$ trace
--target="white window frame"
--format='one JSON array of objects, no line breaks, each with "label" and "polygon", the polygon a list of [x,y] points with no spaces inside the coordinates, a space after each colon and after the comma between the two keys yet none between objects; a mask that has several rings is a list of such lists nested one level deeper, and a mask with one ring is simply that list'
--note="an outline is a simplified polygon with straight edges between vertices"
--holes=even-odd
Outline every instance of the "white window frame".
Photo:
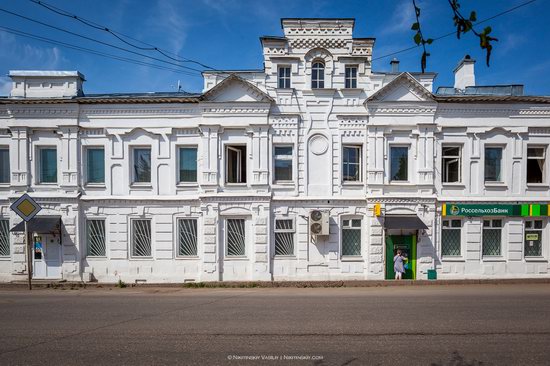
[{"label": "white window frame", "polygon": [[[129,217],[129,238],[130,236],[129,245],[129,255],[131,259],[136,260],[150,260],[154,258],[154,226],[153,219],[149,217]],[[151,251],[150,256],[138,256],[134,255],[134,237],[133,222],[138,220],[149,221],[150,223],[150,243]]]},{"label": "white window frame", "polygon": [[[131,151],[131,168],[130,166],[131,172],[131,185],[134,186],[148,186],[148,187],[152,186],[153,178],[153,150],[151,145],[132,145],[130,149]],[[150,152],[150,178],[149,182],[137,182],[135,172],[135,150],[146,150],[147,148]]]},{"label": "white window frame", "polygon": [[[59,153],[57,145],[39,145],[36,148],[37,157],[36,155],[36,166],[37,170],[36,179],[36,184],[41,185],[48,185],[53,186],[58,185],[60,181],[59,177],[60,173],[59,164]],[[56,182],[41,182],[41,171],[42,167],[41,160],[41,150],[55,149],[56,153],[56,162],[57,178]]]},{"label": "white window frame", "polygon": [[[311,77],[311,88],[315,90],[316,89],[324,89],[325,87],[325,79],[326,65],[324,61],[316,59],[316,60],[312,61],[311,66],[312,70]],[[315,80],[313,71],[317,69],[317,77]],[[321,64],[323,68],[318,68],[314,66],[317,64]],[[318,72],[322,70],[322,73]],[[322,86],[319,85],[322,83]]]},{"label": "white window frame", "polygon": [[[193,216],[180,216],[176,218],[175,225],[175,241],[174,239],[176,258],[179,259],[195,259],[199,258],[200,249],[201,227],[199,217]],[[196,254],[192,255],[186,255],[180,254],[180,245],[179,226],[181,220],[192,220],[196,222],[196,231],[197,229],[196,238]]]},{"label": "white window frame", "polygon": [[[441,181],[443,185],[461,184],[463,180],[462,167],[462,157],[463,149],[461,145],[453,144],[442,144],[441,153]],[[448,170],[445,167],[446,159],[456,159],[458,164],[458,180],[451,182],[446,179],[445,174]],[[458,155],[444,155],[444,148],[458,148],[459,150]]]},{"label": "white window frame", "polygon": [[[290,183],[294,182],[295,178],[294,159],[294,144],[274,144],[273,149],[273,181],[275,184],[284,183]],[[278,180],[276,174],[276,160],[286,160],[291,162],[292,176],[290,180]],[[279,147],[291,147],[292,151],[291,155],[276,155],[275,150]]]},{"label": "white window frame", "polygon": [[[84,177],[85,185],[93,187],[94,186],[98,186],[102,187],[106,185],[106,177],[107,179],[106,169],[107,165],[106,160],[106,156],[105,154],[106,150],[104,145],[85,145],[84,148],[85,163],[84,166]],[[97,150],[102,149],[104,153],[104,178],[103,182],[89,182],[89,173],[88,171],[89,167],[89,163],[88,150]]]},{"label": "white window frame", "polygon": [[[345,65],[344,70],[344,74],[345,84],[344,82],[345,89],[355,89],[357,88],[358,76],[358,71],[359,69],[357,64],[348,64],[350,65]],[[351,70],[355,68],[355,76],[351,76]],[[349,68],[350,70],[350,77],[346,76],[346,73]]]},{"label": "white window frame", "polygon": [[[547,220],[542,217],[531,217],[525,219],[523,224],[522,249],[523,257],[525,261],[546,261],[547,255],[547,243],[548,239],[546,234]],[[541,236],[541,256],[526,256],[525,251],[525,239],[526,231],[538,231]],[[539,220],[542,224],[542,229],[534,228],[534,223]],[[527,222],[531,222],[533,224],[533,228],[527,228]]]},{"label": "white window frame", "polygon": [[[245,182],[242,182],[243,173],[242,168],[243,170],[242,163],[242,156],[243,152],[235,147],[245,147],[245,152],[244,150],[245,157],[243,158],[247,159],[248,148],[246,144],[236,144],[232,145],[228,144],[225,147],[225,185],[247,185],[248,180],[247,171],[244,172]],[[237,160],[237,177],[238,182],[229,182],[229,151],[237,152],[238,159]],[[249,167],[247,166],[244,168],[246,169]]]},{"label": "white window frame", "polygon": [[[199,149],[197,145],[176,145],[176,157],[177,181],[177,185],[184,186],[194,186],[198,185],[199,177]],[[180,172],[181,166],[180,167],[181,160],[180,162],[181,156],[181,149],[189,149],[193,148],[197,151],[196,172],[196,181],[181,181],[180,176]]]},{"label": "white window frame", "polygon": [[[505,250],[504,246],[505,232],[505,225],[506,223],[503,217],[481,217],[481,245],[480,249],[481,253],[481,258],[484,260],[497,260],[497,261],[505,259]],[[500,254],[496,255],[483,255],[483,232],[485,229],[485,221],[490,221],[490,226],[487,227],[487,229],[500,229]],[[494,225],[496,221],[501,221],[501,226],[499,227]]]},{"label": "white window frame", "polygon": [[[360,144],[342,144],[342,151],[341,170],[342,174],[341,175],[341,179],[344,184],[355,183],[363,183],[363,146]],[[358,151],[358,163],[352,163],[350,164],[357,165],[359,174],[357,180],[344,180],[345,173],[344,166],[344,160],[345,156],[344,151],[346,148],[357,149]]]},{"label": "white window frame", "polygon": [[[547,152],[548,150],[546,145],[528,144],[526,151],[526,160],[543,160],[543,166],[542,183],[533,183],[527,182],[528,176],[528,162],[526,162],[526,185],[544,185],[548,184],[547,161]],[[536,148],[543,149],[543,153],[542,157],[529,157],[529,148]]]},{"label": "white window frame", "polygon": [[[295,217],[275,217],[273,225],[273,230],[274,234],[273,239],[273,254],[275,258],[295,257],[296,249],[296,222]],[[292,254],[276,254],[276,237],[278,233],[291,233],[293,250]],[[292,221],[292,229],[277,229],[276,222],[280,220],[287,221]]]},{"label": "white window frame", "polygon": [[[462,218],[458,218],[444,217],[441,222],[440,249],[441,256],[442,260],[455,260],[463,258],[464,244],[463,246],[464,240],[464,231],[465,222]],[[460,230],[460,247],[459,254],[455,255],[447,255],[443,254],[443,230]],[[453,221],[456,222],[460,222],[460,226],[456,227],[452,226]],[[450,226],[445,226],[445,221],[448,221]]]},{"label": "white window frame", "polygon": [[[339,243],[340,257],[343,261],[348,260],[362,260],[363,252],[365,248],[364,241],[366,237],[364,228],[365,224],[362,216],[354,215],[345,215],[340,218]],[[360,230],[360,255],[350,255],[348,254],[344,255],[343,250],[343,230]],[[353,226],[353,220],[360,220],[360,227]],[[345,225],[345,221],[349,221],[348,225]]]},{"label": "white window frame", "polygon": [[[505,166],[504,162],[505,158],[506,150],[505,146],[499,145],[485,144],[483,150],[484,157],[483,158],[483,167],[484,185],[501,185],[505,183]],[[486,162],[487,158],[486,149],[501,149],[500,172],[500,180],[493,181],[486,179]]]},{"label": "white window frame", "polygon": [[[277,70],[277,88],[282,89],[288,89],[292,88],[291,79],[292,67],[289,65],[278,65]],[[283,76],[280,75],[281,70],[285,70]],[[281,81],[282,83],[283,86],[281,86]],[[288,71],[288,74],[285,72]]]},{"label": "white window frame", "polygon": [[[390,144],[389,147],[388,171],[388,179],[390,183],[397,184],[410,183],[411,179],[411,161],[410,157],[411,151],[411,146],[407,144],[402,144],[396,143],[398,144]],[[407,180],[392,180],[392,148],[407,148]]]}]

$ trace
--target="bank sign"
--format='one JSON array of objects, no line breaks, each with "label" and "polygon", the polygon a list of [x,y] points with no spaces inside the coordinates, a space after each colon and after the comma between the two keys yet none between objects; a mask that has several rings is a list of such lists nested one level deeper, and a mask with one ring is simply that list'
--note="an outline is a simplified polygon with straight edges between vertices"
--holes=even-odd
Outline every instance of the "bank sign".
[{"label": "bank sign", "polygon": [[469,217],[488,216],[548,216],[549,210],[549,205],[531,204],[462,204],[453,204],[449,203],[442,206],[442,216],[465,216]]}]

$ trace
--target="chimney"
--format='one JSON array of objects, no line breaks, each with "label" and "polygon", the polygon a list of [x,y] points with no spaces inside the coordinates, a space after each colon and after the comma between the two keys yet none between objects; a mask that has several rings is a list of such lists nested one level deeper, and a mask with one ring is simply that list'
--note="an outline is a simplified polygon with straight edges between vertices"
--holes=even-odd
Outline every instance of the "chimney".
[{"label": "chimney", "polygon": [[474,70],[475,60],[471,59],[470,55],[466,55],[459,63],[457,67],[453,70],[455,78],[454,88],[462,90],[469,86],[475,86],[475,74]]},{"label": "chimney", "polygon": [[85,80],[84,75],[77,71],[49,71],[27,70],[11,70],[8,75],[12,80],[12,88],[10,93],[10,97],[19,98],[59,98],[79,96],[83,95],[82,85]]},{"label": "chimney", "polygon": [[391,72],[394,73],[398,73],[399,71],[399,60],[397,58],[393,58],[391,62],[390,60],[391,70]]}]

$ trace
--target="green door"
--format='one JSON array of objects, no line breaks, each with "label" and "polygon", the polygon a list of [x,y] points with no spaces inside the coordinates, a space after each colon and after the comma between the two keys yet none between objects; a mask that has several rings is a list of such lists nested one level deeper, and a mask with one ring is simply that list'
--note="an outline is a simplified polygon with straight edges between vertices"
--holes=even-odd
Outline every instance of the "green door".
[{"label": "green door", "polygon": [[401,249],[402,255],[409,259],[405,262],[407,266],[405,274],[403,275],[403,279],[416,279],[416,235],[403,235],[401,236],[395,235],[386,236],[386,279],[395,279],[394,264],[393,259],[396,254],[398,249]]}]

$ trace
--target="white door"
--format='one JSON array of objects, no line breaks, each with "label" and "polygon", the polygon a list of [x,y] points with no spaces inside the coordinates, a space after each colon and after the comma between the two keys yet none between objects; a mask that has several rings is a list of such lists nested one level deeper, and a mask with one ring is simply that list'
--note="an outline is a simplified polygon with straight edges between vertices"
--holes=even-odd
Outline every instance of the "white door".
[{"label": "white door", "polygon": [[57,236],[46,234],[41,234],[33,237],[34,246],[33,257],[33,277],[38,279],[41,278],[56,279],[61,278],[61,248],[59,236]]}]

